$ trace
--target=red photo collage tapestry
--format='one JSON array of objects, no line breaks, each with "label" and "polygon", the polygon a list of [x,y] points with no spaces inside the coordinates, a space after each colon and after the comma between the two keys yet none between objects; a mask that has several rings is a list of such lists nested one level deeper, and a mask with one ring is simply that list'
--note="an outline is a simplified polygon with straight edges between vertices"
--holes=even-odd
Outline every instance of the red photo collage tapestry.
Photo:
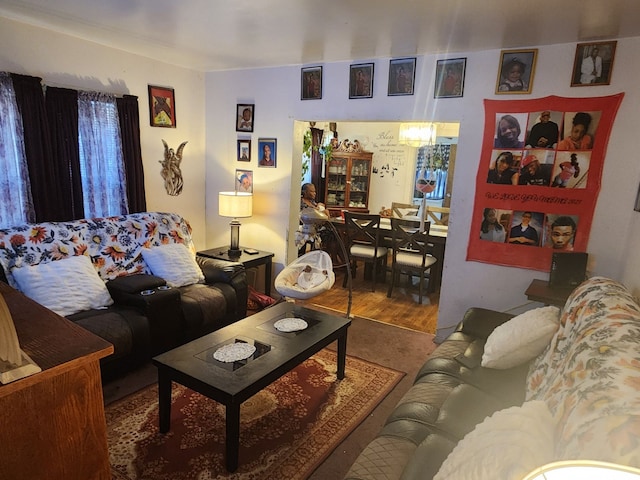
[{"label": "red photo collage tapestry", "polygon": [[552,253],[560,251],[585,252],[601,182],[607,143],[623,93],[611,96],[584,98],[547,97],[539,99],[506,101],[485,100],[485,125],[481,155],[476,182],[475,200],[467,256],[467,260],[540,270],[549,272]]}]

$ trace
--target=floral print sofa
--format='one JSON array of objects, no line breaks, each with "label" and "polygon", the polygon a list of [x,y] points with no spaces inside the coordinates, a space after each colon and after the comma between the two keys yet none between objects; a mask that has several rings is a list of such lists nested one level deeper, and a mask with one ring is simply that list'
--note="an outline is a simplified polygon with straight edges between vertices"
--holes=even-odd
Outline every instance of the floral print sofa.
[{"label": "floral print sofa", "polygon": [[447,480],[493,478],[522,478],[530,471],[544,464],[563,460],[586,459],[640,467],[640,305],[623,285],[605,277],[593,277],[576,288],[569,297],[547,342],[525,363],[503,370],[484,367],[481,362],[491,333],[511,320],[513,316],[481,308],[470,308],[458,327],[431,355],[417,375],[413,385],[397,405],[376,437],[365,447],[344,478],[350,480],[432,479]]},{"label": "floral print sofa", "polygon": [[[110,302],[97,308],[81,309],[64,316],[113,343],[115,353],[102,361],[103,376],[109,377],[136,366],[147,360],[153,355],[234,322],[246,315],[247,295],[246,276],[242,264],[200,257],[193,257],[205,280],[171,288],[164,279],[154,275],[142,253],[164,245],[181,244],[194,256],[195,250],[191,235],[191,227],[185,219],[175,213],[145,212],[112,217],[84,219],[66,222],[45,222],[0,229],[0,278],[15,288],[20,289],[15,277],[16,269],[46,264],[54,270],[65,265],[64,259],[82,255],[89,258],[100,280],[106,284]],[[81,295],[90,283],[83,278],[78,278],[66,292],[72,304],[75,295]],[[49,281],[57,287],[64,279],[53,273]]]}]

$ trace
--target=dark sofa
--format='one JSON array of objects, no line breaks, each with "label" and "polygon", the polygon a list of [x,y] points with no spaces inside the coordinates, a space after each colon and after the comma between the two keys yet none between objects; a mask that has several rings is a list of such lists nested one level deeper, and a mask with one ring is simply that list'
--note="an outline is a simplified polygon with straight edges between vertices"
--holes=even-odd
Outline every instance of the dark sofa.
[{"label": "dark sofa", "polygon": [[[114,303],[94,308],[81,309],[64,316],[115,345],[114,354],[101,360],[103,379],[111,378],[139,366],[152,356],[227,325],[246,316],[248,289],[244,267],[241,263],[198,257],[194,258],[205,280],[182,286],[169,286],[165,279],[153,274],[142,255],[143,250],[179,243],[194,253],[190,225],[180,216],[172,213],[146,212],[113,217],[85,219],[68,222],[50,222],[0,229],[0,278],[15,288],[21,289],[12,274],[13,269],[53,262],[77,255],[87,255],[100,278],[105,284]],[[61,279],[52,274],[51,284],[55,286]],[[83,289],[83,280],[78,278],[77,289]]]}]

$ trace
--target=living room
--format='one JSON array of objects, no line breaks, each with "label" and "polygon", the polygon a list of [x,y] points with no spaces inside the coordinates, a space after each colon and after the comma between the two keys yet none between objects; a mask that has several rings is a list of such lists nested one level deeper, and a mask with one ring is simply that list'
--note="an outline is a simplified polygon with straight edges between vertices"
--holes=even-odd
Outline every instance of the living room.
[{"label": "living room", "polygon": [[[256,106],[252,162],[248,167],[254,169],[254,216],[242,221],[241,244],[274,252],[275,275],[297,255],[291,237],[292,226],[297,224],[302,137],[308,121],[427,121],[460,122],[460,129],[451,220],[441,289],[437,340],[444,340],[471,305],[507,312],[527,302],[524,292],[533,279],[548,279],[547,271],[522,269],[466,260],[476,177],[483,139],[484,99],[505,99],[493,93],[501,48],[481,51],[417,55],[414,96],[388,97],[386,82],[390,57],[322,63],[324,80],[322,100],[300,101],[300,65],[221,71],[200,71],[165,63],[161,48],[156,58],[147,58],[3,17],[0,21],[0,70],[39,76],[49,85],[136,95],[140,100],[141,136],[148,210],[178,213],[190,221],[197,250],[229,243],[228,219],[218,216],[218,192],[233,189],[235,169],[247,167],[236,162],[237,133],[234,127],[236,104],[249,103]],[[539,49],[533,93],[519,98],[606,96],[624,92],[624,98],[613,125],[588,245],[590,274],[604,275],[623,282],[636,296],[640,291],[640,280],[637,276],[640,256],[634,242],[640,234],[640,220],[634,209],[640,176],[634,138],[636,120],[635,107],[640,101],[636,79],[640,73],[636,60],[640,37],[617,38],[616,58],[610,84],[585,88],[570,87],[570,77],[578,36],[575,42],[550,45],[527,45]],[[463,98],[437,100],[433,98],[435,68],[437,59],[467,57],[467,71]],[[147,85],[164,85],[175,89],[177,122],[176,129],[152,128],[146,120]],[[168,196],[160,172],[164,138],[172,148],[188,140],[182,165],[185,184],[182,195]],[[349,64],[368,60],[375,64],[376,79],[372,99],[349,100],[347,91]],[[278,168],[257,168],[257,138],[277,138]]]}]

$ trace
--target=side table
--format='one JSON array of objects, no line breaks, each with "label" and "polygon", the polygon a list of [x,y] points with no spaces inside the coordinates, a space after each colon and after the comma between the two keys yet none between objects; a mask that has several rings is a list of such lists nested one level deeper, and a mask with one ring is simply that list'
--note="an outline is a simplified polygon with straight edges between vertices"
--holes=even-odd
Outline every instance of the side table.
[{"label": "side table", "polygon": [[525,292],[525,294],[529,300],[543,303],[547,305],[553,305],[562,308],[566,302],[567,299],[575,287],[550,287],[547,281],[536,279],[534,279]]},{"label": "side table", "polygon": [[216,259],[242,263],[245,268],[250,268],[257,267],[261,265],[265,265],[265,295],[271,296],[271,290],[272,260],[275,253],[260,250],[255,254],[249,254],[244,251],[244,247],[240,247],[241,251],[240,256],[229,256],[229,246],[223,246],[202,251],[198,251],[196,255]]}]

